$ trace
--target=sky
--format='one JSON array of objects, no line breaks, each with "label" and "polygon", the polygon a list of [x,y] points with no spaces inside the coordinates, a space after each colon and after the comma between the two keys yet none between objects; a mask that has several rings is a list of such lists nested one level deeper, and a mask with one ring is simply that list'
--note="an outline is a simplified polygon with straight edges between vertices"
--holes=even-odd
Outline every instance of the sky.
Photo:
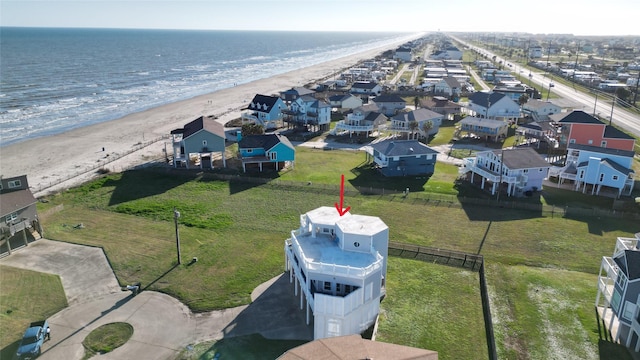
[{"label": "sky", "polygon": [[117,0],[76,0],[72,1],[54,0],[0,0],[0,26],[178,29],[319,31],[379,31],[412,32],[435,31],[486,32],[523,32],[541,34],[558,33],[580,35],[640,35],[640,0],[538,0],[534,1],[474,0],[201,0],[147,0],[139,1]]}]

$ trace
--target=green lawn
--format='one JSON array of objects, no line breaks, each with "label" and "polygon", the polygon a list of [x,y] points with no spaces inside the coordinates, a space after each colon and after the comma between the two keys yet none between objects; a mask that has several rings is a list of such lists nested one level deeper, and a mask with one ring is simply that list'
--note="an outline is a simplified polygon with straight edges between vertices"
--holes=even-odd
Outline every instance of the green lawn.
[{"label": "green lawn", "polygon": [[5,266],[0,266],[0,350],[0,359],[11,359],[16,350],[23,333],[31,322],[43,320],[58,312],[67,306],[67,301],[59,276]]},{"label": "green lawn", "polygon": [[[298,227],[300,214],[321,206],[331,206],[338,201],[340,176],[345,175],[345,204],[353,213],[379,216],[389,227],[391,241],[483,254],[487,265],[487,279],[491,292],[500,353],[506,358],[527,358],[513,354],[561,355],[584,349],[584,358],[590,358],[590,351],[599,345],[593,334],[594,318],[589,324],[595,293],[595,277],[603,255],[610,255],[617,236],[630,236],[638,230],[636,221],[622,219],[564,218],[533,211],[494,207],[462,205],[455,200],[459,188],[454,185],[458,167],[439,163],[432,178],[384,179],[367,167],[365,154],[361,152],[332,151],[298,148],[296,168],[277,175],[260,174],[273,180],[265,184],[215,180],[206,173],[143,170],[114,174],[48,198],[49,203],[38,203],[40,211],[64,205],[42,218],[48,238],[103,247],[121,284],[141,281],[143,288],[165,292],[179,299],[196,312],[227,308],[249,303],[251,291],[259,284],[283,272],[282,247],[289,231]],[[383,302],[379,340],[438,350],[441,359],[486,358],[486,347],[476,273],[406,259],[390,258],[389,265],[388,295]],[[576,316],[563,316],[549,309],[550,293],[575,305],[569,308]],[[179,224],[183,265],[177,267],[173,215],[174,206],[181,212]],[[371,195],[355,189],[378,188],[402,190],[408,185],[412,187],[409,197],[390,193]],[[561,204],[565,196],[549,191],[531,202]],[[212,357],[225,343],[218,342],[200,346]],[[559,332],[576,326],[578,337],[567,336],[556,342]],[[578,202],[596,198],[570,192]],[[541,335],[539,325],[549,326],[549,332]],[[193,257],[198,257],[197,265],[185,265]],[[536,288],[546,297],[531,297]],[[287,348],[296,344],[266,345]],[[84,223],[84,229],[73,228],[78,223]],[[226,344],[234,344],[235,340],[225,339]]]}]

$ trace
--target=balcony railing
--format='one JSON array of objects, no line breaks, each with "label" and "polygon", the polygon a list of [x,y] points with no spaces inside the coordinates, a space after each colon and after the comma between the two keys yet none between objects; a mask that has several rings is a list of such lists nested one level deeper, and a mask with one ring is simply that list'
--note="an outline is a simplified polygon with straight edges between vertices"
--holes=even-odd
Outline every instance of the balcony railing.
[{"label": "balcony railing", "polygon": [[616,242],[616,246],[614,251],[614,255],[615,255],[621,252],[621,251],[628,250],[640,251],[637,247],[638,243],[640,240],[639,239],[631,238],[626,238],[618,237]]},{"label": "balcony railing", "polygon": [[303,263],[305,269],[319,273],[345,276],[347,277],[364,279],[370,274],[382,267],[383,258],[380,254],[376,252],[376,260],[371,265],[364,267],[354,267],[346,265],[337,265],[337,264],[314,261],[305,256],[303,249],[297,237],[299,234],[299,230],[291,231],[291,239],[292,244],[298,251],[301,257],[299,260]]},{"label": "balcony railing", "polygon": [[340,129],[350,131],[370,131],[374,130],[374,126],[372,125],[352,125],[344,121],[338,121],[340,122],[336,123],[335,129]]}]

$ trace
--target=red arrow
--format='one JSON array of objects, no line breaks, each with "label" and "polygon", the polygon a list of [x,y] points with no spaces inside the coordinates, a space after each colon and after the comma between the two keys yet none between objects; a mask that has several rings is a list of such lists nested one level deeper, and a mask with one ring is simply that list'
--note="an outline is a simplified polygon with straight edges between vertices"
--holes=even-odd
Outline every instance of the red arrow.
[{"label": "red arrow", "polygon": [[335,206],[340,216],[342,216],[350,210],[350,206],[346,208],[343,208],[344,198],[344,176],[342,173],[341,177],[340,198],[340,203],[335,203]]}]

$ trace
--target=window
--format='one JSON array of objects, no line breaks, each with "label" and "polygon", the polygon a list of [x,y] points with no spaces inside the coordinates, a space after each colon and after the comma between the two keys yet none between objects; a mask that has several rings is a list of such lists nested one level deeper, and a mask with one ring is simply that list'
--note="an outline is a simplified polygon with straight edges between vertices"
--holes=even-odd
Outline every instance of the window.
[{"label": "window", "polygon": [[205,148],[207,145],[207,140],[203,140],[202,143],[202,144]]},{"label": "window", "polygon": [[612,175],[612,179],[613,181],[617,181],[618,180],[618,176],[616,175]]},{"label": "window", "polygon": [[576,140],[574,139],[570,139],[569,142],[571,144],[575,144],[576,142]]},{"label": "window", "polygon": [[253,149],[246,149],[245,151],[248,153],[252,153],[253,151]]},{"label": "window", "polygon": [[21,181],[19,180],[8,181],[8,186],[11,190],[11,188],[16,188],[21,186]]},{"label": "window", "polygon": [[17,211],[6,216],[6,223],[10,223],[18,218],[18,215]]},{"label": "window", "polygon": [[580,179],[584,178],[584,170],[581,170],[580,173],[579,178],[582,178]]},{"label": "window", "polygon": [[324,290],[329,291],[331,291],[331,283],[329,282],[324,282]]},{"label": "window", "polygon": [[630,320],[632,319],[636,309],[636,304],[633,303],[629,301],[625,301],[624,311],[622,315],[622,317],[628,320]]},{"label": "window", "polygon": [[599,177],[599,182],[602,182],[604,179],[604,175],[602,172]]},{"label": "window", "polygon": [[269,154],[270,160],[276,160],[277,158],[277,154],[276,152],[272,152]]},{"label": "window", "polygon": [[611,303],[613,310],[617,312],[619,309],[620,304],[621,300],[621,296],[619,292],[615,290],[614,291],[612,297]]},{"label": "window", "polygon": [[356,246],[356,248],[360,246],[360,243],[359,242],[354,242],[353,244],[355,248]]},{"label": "window", "polygon": [[593,144],[593,140],[589,139],[588,141],[588,145],[592,145]]},{"label": "window", "polygon": [[602,141],[601,143],[601,147],[606,147],[607,145],[607,141]]}]

